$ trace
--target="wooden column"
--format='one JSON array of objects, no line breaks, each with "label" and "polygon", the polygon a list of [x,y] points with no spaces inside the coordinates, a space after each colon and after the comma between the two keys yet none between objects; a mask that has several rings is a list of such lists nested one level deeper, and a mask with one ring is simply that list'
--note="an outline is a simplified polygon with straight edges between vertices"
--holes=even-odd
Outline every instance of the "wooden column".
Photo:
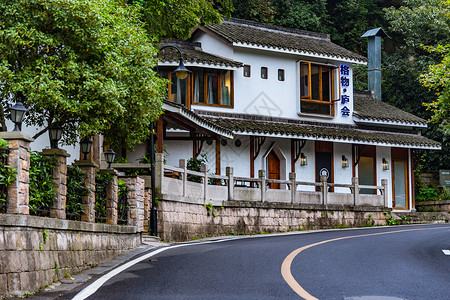
[{"label": "wooden column", "polygon": [[163,120],[162,116],[160,116],[157,122],[157,153],[163,153],[163,139],[164,133]]},{"label": "wooden column", "polygon": [[221,139],[220,136],[216,136],[215,145],[216,146],[215,153],[215,157],[216,171],[216,175],[220,175],[221,171],[221,165],[220,154],[221,156],[220,149],[221,148],[220,146],[221,144],[220,143]]}]

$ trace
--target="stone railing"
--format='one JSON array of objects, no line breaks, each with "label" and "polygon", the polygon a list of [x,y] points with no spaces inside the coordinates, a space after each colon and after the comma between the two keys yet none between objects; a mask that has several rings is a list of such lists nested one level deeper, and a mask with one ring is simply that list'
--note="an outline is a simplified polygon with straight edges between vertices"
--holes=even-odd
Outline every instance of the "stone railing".
[{"label": "stone railing", "polygon": [[[218,204],[222,201],[243,201],[316,204],[320,205],[341,204],[358,206],[363,205],[369,206],[388,207],[387,188],[387,180],[383,179],[381,186],[363,185],[358,185],[358,178],[352,178],[352,184],[346,184],[328,183],[326,176],[321,176],[320,182],[307,182],[297,181],[295,172],[289,173],[289,180],[281,180],[267,179],[264,170],[259,170],[257,178],[235,177],[231,167],[226,167],[226,176],[208,174],[206,166],[202,164],[200,172],[188,170],[185,160],[181,160],[178,167],[164,165],[161,156],[157,154],[155,163],[156,181],[156,187],[163,199],[170,198],[195,203],[209,203]],[[338,193],[330,192],[335,188],[348,188],[349,193]],[[299,188],[311,185],[316,191],[303,191]],[[374,194],[360,194],[361,189],[374,190]],[[273,189],[267,188],[273,184],[279,185],[281,189]]]}]

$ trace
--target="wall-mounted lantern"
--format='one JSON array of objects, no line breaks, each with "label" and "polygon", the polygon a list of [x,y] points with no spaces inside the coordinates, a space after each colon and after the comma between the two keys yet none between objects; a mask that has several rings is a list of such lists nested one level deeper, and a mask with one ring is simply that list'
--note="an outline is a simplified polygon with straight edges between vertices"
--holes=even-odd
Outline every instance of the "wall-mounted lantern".
[{"label": "wall-mounted lantern", "polygon": [[342,155],[342,168],[348,168],[349,166],[348,158],[344,155]]},{"label": "wall-mounted lantern", "polygon": [[300,165],[302,166],[306,166],[308,164],[307,157],[304,153],[301,153],[300,158]]},{"label": "wall-mounted lantern", "polygon": [[53,123],[49,129],[50,148],[58,149],[58,142],[61,138],[62,136],[63,128],[57,124]]},{"label": "wall-mounted lantern", "polygon": [[389,170],[389,163],[384,157],[382,160],[382,169],[385,170]]},{"label": "wall-mounted lantern", "polygon": [[83,160],[87,160],[87,155],[91,150],[92,145],[93,143],[89,138],[85,137],[80,142],[80,147],[81,151],[83,154],[84,155]]},{"label": "wall-mounted lantern", "polygon": [[110,149],[105,152],[104,153],[105,159],[108,164],[108,169],[111,169],[111,165],[114,161],[116,154],[112,149]]},{"label": "wall-mounted lantern", "polygon": [[11,115],[11,119],[12,121],[15,125],[15,127],[13,131],[20,131],[20,126],[24,118],[24,116],[27,110],[23,105],[22,102],[18,101],[15,105],[10,108]]}]

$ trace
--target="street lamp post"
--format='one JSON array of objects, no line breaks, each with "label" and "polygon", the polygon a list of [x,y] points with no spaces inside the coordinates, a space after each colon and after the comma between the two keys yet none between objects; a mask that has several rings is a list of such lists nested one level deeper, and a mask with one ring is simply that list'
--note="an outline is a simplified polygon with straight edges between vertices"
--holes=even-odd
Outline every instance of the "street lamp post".
[{"label": "street lamp post", "polygon": [[20,126],[23,120],[25,114],[27,110],[23,105],[22,102],[18,101],[15,105],[10,108],[11,114],[11,119],[15,126],[13,130],[14,131],[20,131]]},{"label": "street lamp post", "polygon": [[[153,121],[150,125],[150,129],[151,133],[150,135],[150,139],[151,171],[151,188],[152,206],[150,216],[150,220],[149,224],[150,226],[149,230],[149,234],[157,236],[158,232],[157,227],[157,216],[156,199],[155,176],[155,162],[154,139],[154,126]],[[179,64],[177,68],[173,73],[180,79],[185,79],[191,71],[187,69],[184,65],[182,53],[180,49],[176,46],[172,45],[165,45],[160,48],[160,50],[167,48],[173,48],[177,50],[179,54]]]}]

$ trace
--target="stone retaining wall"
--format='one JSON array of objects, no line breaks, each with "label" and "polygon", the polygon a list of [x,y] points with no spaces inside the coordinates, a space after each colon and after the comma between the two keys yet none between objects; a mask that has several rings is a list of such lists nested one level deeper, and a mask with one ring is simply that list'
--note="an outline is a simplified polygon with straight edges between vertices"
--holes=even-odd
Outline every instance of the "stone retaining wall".
[{"label": "stone retaining wall", "polygon": [[206,206],[201,204],[164,200],[158,203],[158,226],[161,239],[168,242],[189,240],[209,236],[216,236],[234,234],[253,234],[265,232],[272,232],[293,231],[305,229],[333,228],[382,225],[386,225],[386,218],[390,218],[390,212],[384,207],[373,207],[333,205],[322,206],[318,205],[302,205],[283,203],[269,203],[237,201],[227,201],[221,206]]},{"label": "stone retaining wall", "polygon": [[5,214],[0,216],[0,296],[20,296],[27,292],[36,292],[39,288],[47,285],[55,280],[60,280],[70,274],[74,274],[86,269],[96,266],[140,245],[141,241],[141,235],[134,226],[121,226],[61,220],[24,215],[11,215]]},{"label": "stone retaining wall", "polygon": [[426,211],[443,212],[450,212],[450,200],[443,200],[439,201],[426,201],[416,202],[416,208],[423,207],[425,212]]}]

